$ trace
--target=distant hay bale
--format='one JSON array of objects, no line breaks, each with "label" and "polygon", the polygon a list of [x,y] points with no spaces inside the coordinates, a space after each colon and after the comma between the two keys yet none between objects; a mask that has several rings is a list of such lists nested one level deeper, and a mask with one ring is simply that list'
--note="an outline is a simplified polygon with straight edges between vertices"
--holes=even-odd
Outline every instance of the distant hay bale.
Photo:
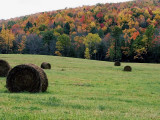
[{"label": "distant hay bale", "polygon": [[13,68],[9,73],[7,77],[6,86],[10,92],[22,92],[26,91],[31,92],[45,92],[47,89],[48,85],[48,81],[47,77],[45,73],[42,69],[37,66],[33,64],[21,64],[23,65],[19,65]]},{"label": "distant hay bale", "polygon": [[121,66],[121,63],[118,61],[117,60],[114,64],[114,66]]},{"label": "distant hay bale", "polygon": [[50,63],[44,62],[41,64],[41,68],[46,69],[51,69],[51,67]]},{"label": "distant hay bale", "polygon": [[124,71],[132,71],[132,70],[131,66],[125,66],[124,69]]},{"label": "distant hay bale", "polygon": [[0,59],[0,77],[6,77],[7,76],[9,71],[11,68],[8,62],[4,60]]},{"label": "distant hay bale", "polygon": [[61,71],[65,71],[66,70],[62,68]]}]

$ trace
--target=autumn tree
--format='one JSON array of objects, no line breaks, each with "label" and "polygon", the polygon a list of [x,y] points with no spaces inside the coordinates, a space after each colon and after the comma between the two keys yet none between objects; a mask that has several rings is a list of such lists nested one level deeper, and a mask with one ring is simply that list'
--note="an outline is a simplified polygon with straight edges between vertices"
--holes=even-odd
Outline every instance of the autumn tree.
[{"label": "autumn tree", "polygon": [[5,41],[0,35],[0,53],[4,53],[5,47]]},{"label": "autumn tree", "polygon": [[86,50],[85,55],[86,56],[88,56],[88,51],[89,49],[89,54],[90,56],[86,58],[91,58],[93,54],[95,56],[95,60],[96,58],[97,50],[98,46],[101,41],[101,39],[98,34],[94,34],[90,33],[84,38],[84,43],[86,48],[85,52]]},{"label": "autumn tree", "polygon": [[90,59],[91,55],[90,57],[90,52],[88,47],[87,49],[86,47],[85,51],[84,55],[85,53],[85,58],[88,59]]},{"label": "autumn tree", "polygon": [[21,54],[25,47],[26,37],[27,36],[22,36],[22,39],[18,45],[18,50],[20,53]]},{"label": "autumn tree", "polygon": [[84,53],[85,47],[83,41],[84,43],[84,36],[77,36],[75,37],[74,38],[74,43],[73,41],[74,50],[76,54],[76,57],[80,57],[83,58],[84,57]]},{"label": "autumn tree", "polygon": [[7,29],[6,30],[4,25],[3,24],[2,30],[0,34],[0,37],[4,39],[4,43],[3,43],[5,47],[6,51],[6,53],[8,53],[12,50],[10,49],[13,45],[13,41],[15,38],[15,37],[11,30]]}]

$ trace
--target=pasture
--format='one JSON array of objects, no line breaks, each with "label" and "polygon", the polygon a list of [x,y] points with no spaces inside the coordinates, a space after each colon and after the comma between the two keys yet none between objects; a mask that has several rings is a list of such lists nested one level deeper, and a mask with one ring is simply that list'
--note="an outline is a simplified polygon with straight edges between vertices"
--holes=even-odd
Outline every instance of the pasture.
[{"label": "pasture", "polygon": [[[49,86],[47,92],[41,93],[10,93],[5,86],[6,84],[6,80],[5,76],[0,78],[0,120],[50,120],[54,119],[69,120],[125,120],[147,120],[153,119],[155,120],[160,119],[160,64],[136,63],[121,63],[121,66],[115,67],[113,62],[100,61],[72,58],[54,56],[32,55],[23,55],[15,54],[5,55],[1,54],[0,58],[8,61],[12,68],[17,65],[27,63],[32,63],[40,66],[42,62],[49,62],[52,66],[51,70],[43,70],[46,72],[49,82]],[[132,72],[126,72],[122,71],[125,65],[130,65],[132,68]]]}]

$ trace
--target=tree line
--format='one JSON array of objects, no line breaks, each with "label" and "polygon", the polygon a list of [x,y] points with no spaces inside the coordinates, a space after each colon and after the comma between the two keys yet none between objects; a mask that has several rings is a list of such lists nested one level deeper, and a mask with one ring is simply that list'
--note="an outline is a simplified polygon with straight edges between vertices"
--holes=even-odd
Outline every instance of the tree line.
[{"label": "tree line", "polygon": [[40,13],[33,15],[17,18],[10,20],[5,21],[0,23],[0,53],[5,54],[13,53],[26,54],[39,54],[54,55],[72,57],[91,59],[100,60],[108,60],[112,61],[116,60],[121,61],[144,62],[160,62],[160,11],[159,4],[160,4],[158,0],[144,0],[140,1],[135,1],[121,3],[109,4],[98,4],[94,6],[85,6],[73,9],[67,9],[56,11]]}]

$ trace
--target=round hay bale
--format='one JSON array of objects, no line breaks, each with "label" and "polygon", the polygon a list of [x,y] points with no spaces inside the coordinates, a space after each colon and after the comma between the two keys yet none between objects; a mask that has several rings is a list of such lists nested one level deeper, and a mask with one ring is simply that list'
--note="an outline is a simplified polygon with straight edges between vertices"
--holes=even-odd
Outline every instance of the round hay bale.
[{"label": "round hay bale", "polygon": [[21,92],[25,91],[32,92],[45,92],[47,89],[48,85],[48,81],[47,77],[45,73],[42,69],[37,66],[33,64],[21,64],[23,65],[19,65],[13,68],[9,73],[7,77],[6,86],[10,92]]},{"label": "round hay bale", "polygon": [[0,77],[6,77],[7,76],[9,71],[11,68],[8,62],[4,60],[0,59]]},{"label": "round hay bale", "polygon": [[117,60],[114,64],[114,66],[121,66],[121,63],[118,61]]},{"label": "round hay bale", "polygon": [[132,70],[131,66],[125,66],[124,69],[124,71],[128,71],[131,72]]},{"label": "round hay bale", "polygon": [[46,69],[51,69],[51,64],[46,62],[44,62],[41,64],[41,68]]}]

